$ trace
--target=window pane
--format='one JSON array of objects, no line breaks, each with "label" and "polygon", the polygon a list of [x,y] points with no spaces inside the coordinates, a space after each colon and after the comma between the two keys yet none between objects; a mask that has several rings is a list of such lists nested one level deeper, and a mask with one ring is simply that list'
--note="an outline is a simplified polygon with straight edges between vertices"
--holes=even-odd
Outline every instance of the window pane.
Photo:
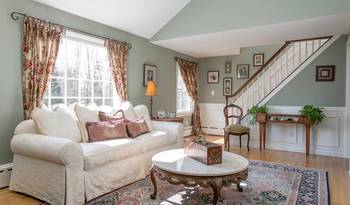
[{"label": "window pane", "polygon": [[94,99],[94,103],[98,106],[104,105],[103,104],[103,100],[101,99]]},{"label": "window pane", "polygon": [[70,78],[79,78],[79,65],[77,61],[73,60],[68,60],[67,65],[67,77]]},{"label": "window pane", "polygon": [[105,97],[112,97],[113,91],[113,87],[112,83],[108,83],[108,81],[105,85]]},{"label": "window pane", "polygon": [[64,103],[64,99],[58,99],[52,98],[51,101],[51,106],[57,104],[63,104]]},{"label": "window pane", "polygon": [[56,60],[56,63],[53,71],[52,76],[59,77],[64,77],[65,75],[65,68],[64,61],[62,60]]},{"label": "window pane", "polygon": [[79,95],[79,80],[67,80],[67,96],[70,97],[78,97]]},{"label": "window pane", "polygon": [[89,98],[82,98],[81,100],[81,104],[86,105],[92,104],[91,103],[91,99]]},{"label": "window pane", "polygon": [[103,97],[103,83],[101,82],[94,82],[94,96],[97,97]]},{"label": "window pane", "polygon": [[81,84],[81,96],[84,97],[91,97],[92,82],[90,81],[83,81]]},{"label": "window pane", "polygon": [[64,97],[65,93],[64,90],[65,92],[64,83],[64,79],[61,79],[51,78],[51,96],[56,97]]},{"label": "window pane", "polygon": [[94,79],[97,80],[103,80],[103,73],[104,75],[103,71],[103,68],[101,64],[95,64],[94,67]]},{"label": "window pane", "polygon": [[113,100],[111,99],[105,99],[105,105],[112,106],[113,106]]},{"label": "window pane", "polygon": [[48,101],[49,103],[49,99],[48,98],[44,98],[43,100],[43,104],[46,104],[44,105],[49,106]]},{"label": "window pane", "polygon": [[79,103],[79,102],[78,98],[67,98],[67,105],[71,105],[75,103]]}]

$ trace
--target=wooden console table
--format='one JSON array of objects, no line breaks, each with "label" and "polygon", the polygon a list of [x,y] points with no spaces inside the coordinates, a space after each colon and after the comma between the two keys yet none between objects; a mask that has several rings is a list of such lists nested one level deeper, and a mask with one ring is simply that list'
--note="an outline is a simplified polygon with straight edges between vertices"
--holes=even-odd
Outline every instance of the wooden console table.
[{"label": "wooden console table", "polygon": [[260,150],[265,149],[266,143],[266,131],[267,123],[288,123],[301,124],[305,125],[306,145],[306,156],[309,156],[310,138],[310,128],[312,124],[309,120],[304,118],[299,115],[285,114],[263,114],[261,113],[257,115],[257,120],[259,123],[259,134]]}]

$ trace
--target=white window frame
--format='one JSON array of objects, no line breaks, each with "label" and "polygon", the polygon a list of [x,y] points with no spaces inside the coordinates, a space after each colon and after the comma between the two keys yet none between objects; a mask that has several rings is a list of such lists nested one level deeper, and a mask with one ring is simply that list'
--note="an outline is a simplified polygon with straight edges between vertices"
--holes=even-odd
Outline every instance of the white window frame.
[{"label": "white window frame", "polygon": [[[104,106],[105,100],[110,99],[113,101],[111,106],[115,106],[120,103],[120,99],[118,96],[113,79],[110,81],[104,78],[101,80],[95,80],[92,75],[91,79],[82,79],[79,74],[79,78],[73,77],[67,77],[67,68],[65,68],[65,76],[49,76],[49,82],[53,79],[60,79],[64,80],[64,85],[65,93],[63,97],[51,96],[51,83],[49,83],[48,87],[47,91],[47,95],[44,95],[43,99],[48,101],[47,105],[50,109],[52,105],[50,99],[63,99],[63,103],[67,105],[67,99],[77,99],[79,104],[84,99],[89,99],[92,101],[89,103],[93,103],[95,99],[101,99]],[[69,30],[66,30],[62,40],[66,39],[80,42],[86,44],[105,48],[104,44],[104,40]],[[79,86],[78,91],[79,92],[78,96],[67,96],[67,80],[76,80],[79,82],[78,85]],[[87,81],[91,84],[91,97],[82,97],[80,88],[82,80]],[[94,84],[95,82],[103,84],[102,91],[102,97],[94,97]],[[105,93],[106,95],[105,84],[111,83],[113,91],[111,97],[105,97]],[[113,75],[112,72],[111,70],[111,75]]]},{"label": "white window frame", "polygon": [[182,78],[180,71],[180,69],[178,63],[176,63],[176,115],[180,117],[183,116],[191,116],[193,114],[194,110],[194,103],[192,99],[188,94],[186,88],[186,87],[184,84],[185,90],[190,100],[190,110],[178,110],[178,92],[178,78]]}]

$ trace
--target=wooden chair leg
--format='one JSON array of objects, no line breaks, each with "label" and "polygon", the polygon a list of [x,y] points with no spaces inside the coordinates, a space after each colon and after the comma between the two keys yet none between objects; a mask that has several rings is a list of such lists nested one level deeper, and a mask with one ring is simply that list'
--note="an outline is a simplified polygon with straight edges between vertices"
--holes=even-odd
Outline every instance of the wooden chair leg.
[{"label": "wooden chair leg", "polygon": [[227,137],[227,151],[230,151],[230,135],[228,132]]},{"label": "wooden chair leg", "polygon": [[224,150],[226,150],[227,146],[227,134],[228,133],[224,132]]},{"label": "wooden chair leg", "polygon": [[242,147],[241,144],[241,135],[239,135],[239,137],[240,149]]},{"label": "wooden chair leg", "polygon": [[250,137],[250,133],[247,133],[248,138],[247,141],[247,147],[248,151],[250,151],[249,147]]}]

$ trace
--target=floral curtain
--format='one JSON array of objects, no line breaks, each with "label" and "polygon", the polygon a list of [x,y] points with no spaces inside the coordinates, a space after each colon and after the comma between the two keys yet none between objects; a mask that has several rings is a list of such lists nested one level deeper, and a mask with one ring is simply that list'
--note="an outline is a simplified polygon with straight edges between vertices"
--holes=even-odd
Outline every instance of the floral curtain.
[{"label": "floral curtain", "polygon": [[25,119],[30,119],[32,110],[37,107],[41,107],[43,102],[43,96],[48,86],[48,79],[53,70],[56,60],[61,39],[64,31],[64,27],[47,22],[46,21],[31,17],[26,17],[24,21],[23,59],[22,76],[23,107]]},{"label": "floral curtain", "polygon": [[105,47],[106,45],[109,60],[110,66],[112,69],[114,77],[114,81],[116,86],[117,92],[120,98],[124,101],[128,99],[127,80],[127,66],[128,48],[129,50],[127,43],[121,42],[116,40],[108,39],[105,42]]},{"label": "floral curtain", "polygon": [[190,96],[194,102],[194,110],[193,125],[192,134],[196,135],[200,135],[201,133],[200,117],[199,100],[198,92],[197,79],[197,72],[198,64],[193,62],[191,62],[177,58],[176,60],[179,66],[181,75],[186,86],[187,91]]}]

